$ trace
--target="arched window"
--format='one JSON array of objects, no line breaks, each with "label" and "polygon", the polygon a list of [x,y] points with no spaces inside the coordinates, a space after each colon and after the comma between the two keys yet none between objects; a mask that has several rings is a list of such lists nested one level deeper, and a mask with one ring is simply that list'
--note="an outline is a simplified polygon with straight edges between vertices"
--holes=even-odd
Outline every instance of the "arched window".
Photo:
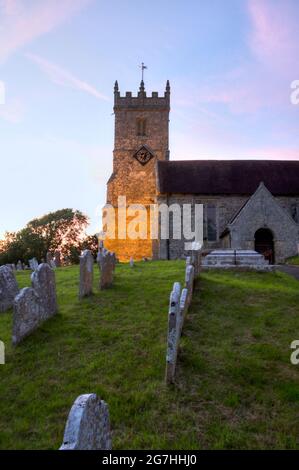
[{"label": "arched window", "polygon": [[299,223],[299,208],[298,204],[295,203],[291,205],[291,213],[292,217],[296,223]]},{"label": "arched window", "polygon": [[208,204],[204,204],[204,240],[211,241],[217,241],[217,222],[216,205],[211,203],[206,203]]},{"label": "arched window", "polygon": [[137,135],[140,136],[146,136],[146,119],[144,118],[138,118],[137,121]]}]

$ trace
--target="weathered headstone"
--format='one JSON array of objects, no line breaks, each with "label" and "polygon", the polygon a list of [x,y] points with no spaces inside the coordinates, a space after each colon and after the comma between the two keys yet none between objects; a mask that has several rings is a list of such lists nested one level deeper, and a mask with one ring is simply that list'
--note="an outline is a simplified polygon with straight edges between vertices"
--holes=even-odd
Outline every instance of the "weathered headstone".
[{"label": "weathered headstone", "polygon": [[19,271],[23,270],[23,266],[21,261],[20,259],[17,263],[17,268],[16,266],[17,271]]},{"label": "weathered headstone", "polygon": [[46,258],[46,262],[48,263],[51,268],[55,268],[56,266],[55,262],[51,253],[49,252],[47,252]]},{"label": "weathered headstone", "polygon": [[134,261],[132,256],[130,259],[130,267],[134,267]]},{"label": "weathered headstone", "polygon": [[42,305],[44,309],[44,314],[46,318],[53,316],[58,310],[57,303],[56,288],[55,275],[54,271],[46,264],[40,264],[36,270],[31,276],[32,286],[39,297]]},{"label": "weathered headstone", "polygon": [[94,261],[91,250],[84,250],[83,254],[80,257],[80,271],[79,294],[80,299],[84,297],[92,294],[93,278],[93,273]]},{"label": "weathered headstone", "polygon": [[53,269],[56,269],[56,264],[54,259],[53,258],[52,254],[49,251],[46,256],[46,261],[49,266]]},{"label": "weathered headstone", "polygon": [[29,265],[31,270],[34,271],[38,268],[38,260],[37,262],[36,258],[33,258],[29,260]]},{"label": "weathered headstone", "polygon": [[0,340],[0,365],[4,365],[5,363],[5,346],[4,342]]},{"label": "weathered headstone", "polygon": [[57,268],[61,267],[61,256],[60,251],[56,250],[54,254],[54,259],[55,265]]},{"label": "weathered headstone", "polygon": [[178,342],[180,334],[181,327],[180,326],[180,298],[181,288],[180,283],[176,282],[173,286],[173,289],[170,295],[169,307],[168,322],[167,352],[166,357],[166,370],[165,379],[167,384],[174,382],[176,363],[177,359],[178,347]]},{"label": "weathered headstone", "polygon": [[99,267],[100,272],[101,271],[101,267],[103,256],[103,251],[104,250],[100,249],[97,254],[97,258],[96,260]]},{"label": "weathered headstone", "polygon": [[111,450],[112,446],[108,405],[95,394],[85,394],[79,396],[75,401],[70,411],[67,421],[64,434],[63,443],[59,450]]},{"label": "weathered headstone", "polygon": [[180,320],[179,322],[180,328],[179,337],[181,334],[184,322],[188,309],[188,290],[187,288],[183,288],[181,293],[180,300]]},{"label": "weathered headstone", "polygon": [[194,274],[195,270],[193,264],[192,266],[191,264],[186,266],[185,279],[185,287],[187,288],[188,292],[187,300],[188,308],[190,304],[192,299],[193,292]]},{"label": "weathered headstone", "polygon": [[104,289],[108,288],[113,284],[114,268],[114,258],[113,254],[108,251],[107,251],[103,253],[103,255],[101,261],[100,283],[100,289]]},{"label": "weathered headstone", "polygon": [[12,268],[7,266],[2,266],[0,269],[0,312],[4,312],[12,307],[15,296],[18,294],[19,290],[17,282]]},{"label": "weathered headstone", "polygon": [[33,331],[42,323],[57,313],[57,303],[55,279],[54,271],[50,268],[48,264],[41,264],[31,276],[32,286],[31,288],[28,287],[21,290],[15,298],[14,302],[13,329],[12,341],[14,345],[18,344],[23,338],[27,336]]}]

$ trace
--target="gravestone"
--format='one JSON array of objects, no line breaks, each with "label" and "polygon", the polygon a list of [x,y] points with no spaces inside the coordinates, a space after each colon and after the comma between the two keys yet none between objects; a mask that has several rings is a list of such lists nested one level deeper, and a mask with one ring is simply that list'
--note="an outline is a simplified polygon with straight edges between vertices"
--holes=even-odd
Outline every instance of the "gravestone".
[{"label": "gravestone", "polygon": [[46,261],[52,269],[56,269],[56,264],[51,253],[49,251],[46,256]]},{"label": "gravestone", "polygon": [[113,255],[114,254],[108,251],[105,251],[102,256],[101,261],[100,283],[100,289],[105,289],[110,287],[113,283],[115,260]]},{"label": "gravestone", "polygon": [[93,280],[93,269],[94,261],[91,250],[84,250],[82,255],[80,257],[80,272],[79,295],[80,299],[84,297],[92,294]]},{"label": "gravestone", "polygon": [[19,271],[23,270],[23,266],[21,261],[19,260],[17,263],[17,268],[16,266],[17,271]]},{"label": "gravestone", "polygon": [[38,262],[36,258],[33,258],[29,260],[29,265],[31,270],[34,271],[38,268]]},{"label": "gravestone", "polygon": [[180,298],[180,322],[179,320],[180,330],[179,335],[181,335],[182,330],[184,322],[188,309],[188,289],[186,288],[185,287],[182,291]]},{"label": "gravestone", "polygon": [[0,365],[4,365],[5,363],[5,346],[4,342],[0,340]]},{"label": "gravestone", "polygon": [[99,267],[100,272],[101,270],[101,266],[103,255],[103,251],[104,250],[100,249],[97,254],[97,258],[96,260]]},{"label": "gravestone", "polygon": [[54,254],[54,259],[55,265],[57,268],[61,267],[61,255],[59,250],[56,250]]},{"label": "gravestone", "polygon": [[188,291],[187,300],[188,308],[190,304],[192,299],[193,291],[194,275],[195,271],[194,266],[190,264],[186,266],[185,279],[185,287],[186,287]]},{"label": "gravestone", "polygon": [[173,289],[170,295],[168,321],[167,351],[166,358],[166,370],[165,379],[167,384],[174,382],[175,372],[177,357],[178,349],[178,345],[181,327],[180,326],[180,301],[181,287],[179,282],[174,282]]},{"label": "gravestone", "polygon": [[134,261],[132,256],[130,259],[130,267],[134,267]]},{"label": "gravestone", "polygon": [[44,310],[46,318],[53,316],[57,311],[57,302],[56,289],[55,274],[53,270],[46,264],[40,264],[36,270],[31,276],[32,286],[39,297]]},{"label": "gravestone", "polygon": [[112,450],[109,412],[108,405],[95,394],[85,394],[79,396],[75,401],[70,411],[67,421],[64,434],[63,443],[59,450]]},{"label": "gravestone", "polygon": [[4,312],[13,306],[13,302],[15,297],[19,291],[18,285],[12,268],[7,266],[2,266],[0,269],[0,312]]},{"label": "gravestone", "polygon": [[56,269],[56,264],[54,259],[53,258],[52,254],[49,251],[46,256],[46,261],[49,266],[53,269]]},{"label": "gravestone", "polygon": [[31,288],[27,287],[21,290],[14,299],[13,330],[12,341],[15,346],[33,331],[38,328],[39,325],[57,313],[57,304],[55,278],[54,271],[50,268],[48,264],[41,264],[31,276],[32,286]]}]

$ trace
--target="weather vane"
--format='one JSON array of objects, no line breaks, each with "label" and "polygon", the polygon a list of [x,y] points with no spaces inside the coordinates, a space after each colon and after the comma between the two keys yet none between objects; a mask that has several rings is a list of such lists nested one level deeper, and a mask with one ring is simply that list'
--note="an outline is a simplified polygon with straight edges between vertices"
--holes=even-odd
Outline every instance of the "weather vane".
[{"label": "weather vane", "polygon": [[147,65],[146,67],[143,62],[142,63],[139,67],[141,68],[142,72],[142,82],[144,78],[144,70],[147,69]]}]

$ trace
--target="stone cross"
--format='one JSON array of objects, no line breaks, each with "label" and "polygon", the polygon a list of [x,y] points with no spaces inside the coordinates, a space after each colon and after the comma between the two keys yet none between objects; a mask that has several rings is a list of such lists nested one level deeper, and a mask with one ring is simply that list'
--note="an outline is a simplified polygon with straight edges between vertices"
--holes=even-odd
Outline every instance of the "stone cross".
[{"label": "stone cross", "polygon": [[85,394],[79,396],[75,401],[70,411],[67,421],[64,434],[63,443],[59,450],[112,450],[109,411],[107,404],[95,394]]}]

